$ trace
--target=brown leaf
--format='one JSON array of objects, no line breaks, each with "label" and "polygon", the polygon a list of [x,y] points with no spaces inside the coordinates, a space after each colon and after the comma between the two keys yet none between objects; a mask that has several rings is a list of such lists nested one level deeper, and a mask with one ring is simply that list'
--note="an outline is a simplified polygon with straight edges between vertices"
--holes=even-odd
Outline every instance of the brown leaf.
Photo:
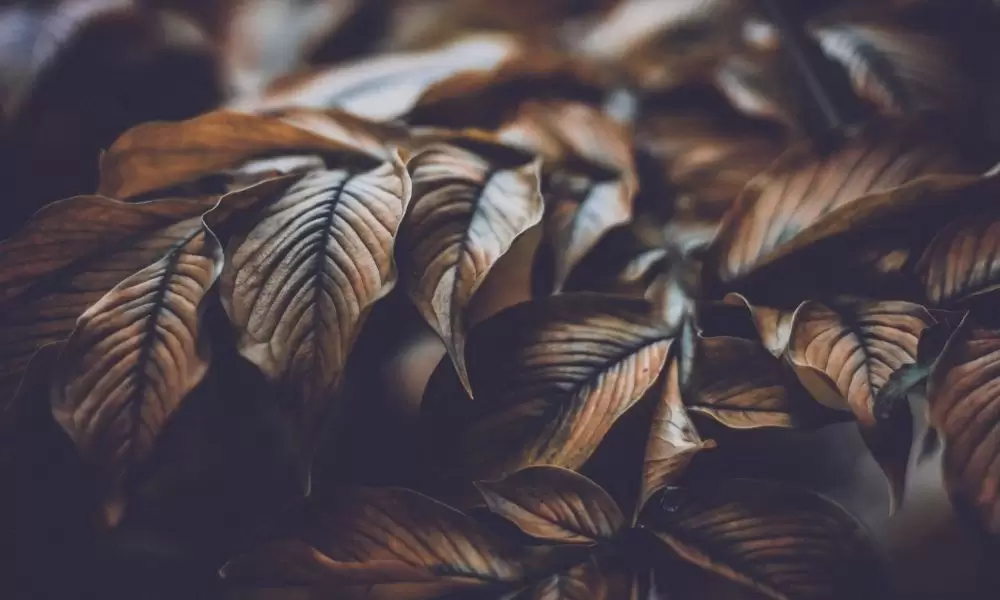
[{"label": "brown leaf", "polygon": [[586,477],[566,469],[549,466],[537,466],[523,469],[501,480],[475,483],[490,510],[494,513],[510,521],[527,534],[543,540],[561,543],[579,543],[590,544],[613,539],[625,525],[623,515],[614,500],[598,485]]},{"label": "brown leaf", "polygon": [[289,537],[269,542],[229,562],[220,572],[226,579],[251,582],[270,587],[276,584],[306,585],[341,598],[429,599],[460,590],[468,591],[517,581],[524,575],[523,567],[507,546],[469,517],[432,499],[412,491],[398,488],[372,489],[352,487],[321,507],[312,507],[303,519],[303,525]]},{"label": "brown leaf", "polygon": [[106,520],[113,527],[122,515],[124,477],[148,456],[167,421],[191,390],[195,388],[207,372],[210,359],[205,339],[200,336],[200,304],[220,273],[223,261],[222,249],[213,234],[202,225],[177,242],[163,258],[123,280],[80,316],[76,329],[68,339],[53,371],[50,397],[54,415],[88,461],[94,464],[113,488],[106,506]]},{"label": "brown leaf", "polygon": [[540,582],[509,596],[505,596],[502,600],[605,600],[608,596],[608,582],[596,560],[591,559],[562,572],[556,573],[543,578]]},{"label": "brown leaf", "polygon": [[507,126],[497,134],[501,140],[542,154],[553,165],[547,177],[545,230],[554,254],[554,291],[561,291],[572,270],[609,230],[628,222],[632,214],[633,198],[638,189],[638,178],[633,160],[629,134],[623,127],[598,110],[580,103],[536,103],[524,106],[517,120]]},{"label": "brown leaf", "polygon": [[[988,206],[983,210],[962,214],[957,210],[950,211],[959,216],[937,228],[937,233],[923,252],[915,269],[925,289],[927,299],[935,306],[948,306],[966,303],[991,293],[1000,285],[1000,246],[996,243],[1000,235],[1000,214],[995,207]],[[978,190],[972,186],[963,193],[976,194]]]},{"label": "brown leaf", "polygon": [[716,447],[714,440],[702,440],[687,413],[682,397],[678,362],[675,357],[668,364],[662,391],[653,418],[643,460],[643,473],[636,514],[640,512],[650,497],[663,489],[675,485],[692,459],[698,452]]},{"label": "brown leaf", "polygon": [[509,250],[515,239],[541,220],[543,208],[539,187],[540,164],[500,146],[477,143],[465,146],[435,144],[418,153],[408,164],[413,182],[413,202],[404,224],[399,246],[406,289],[424,318],[443,339],[465,385],[469,387],[465,361],[466,312],[475,294],[497,261]]},{"label": "brown leaf", "polygon": [[428,88],[457,74],[468,71],[490,71],[524,51],[514,37],[479,35],[460,39],[433,50],[378,56],[309,73],[276,83],[259,96],[237,98],[230,108],[255,112],[296,107],[339,108],[364,118],[380,121],[395,119],[408,113]]},{"label": "brown leaf", "polygon": [[729,282],[744,277],[770,258],[773,253],[823,216],[868,194],[887,190],[923,175],[960,171],[963,167],[954,151],[948,145],[936,144],[914,132],[868,130],[825,157],[818,156],[806,146],[799,146],[789,151],[768,171],[751,182],[724,219],[713,249],[712,269],[721,282]]},{"label": "brown leaf", "polygon": [[880,422],[875,415],[875,398],[894,372],[907,365],[916,363],[919,340],[924,330],[936,322],[923,306],[900,301],[876,301],[842,302],[826,305],[811,300],[799,307],[794,317],[787,358],[795,367],[801,381],[820,402],[835,407],[848,407],[853,413],[869,446],[889,480],[893,497],[897,504],[902,498],[912,439],[912,424],[909,411],[903,404],[894,421]]},{"label": "brown leaf", "polygon": [[312,171],[272,197],[253,224],[235,236],[229,246],[230,261],[225,265],[220,284],[222,301],[228,315],[240,333],[239,352],[259,367],[268,379],[291,391],[286,408],[302,440],[303,460],[308,463],[330,411],[331,397],[368,309],[394,287],[396,274],[392,251],[395,237],[410,198],[410,179],[399,157],[367,173],[342,169]]},{"label": "brown leaf", "polygon": [[799,128],[798,119],[792,99],[789,97],[787,75],[779,53],[771,51],[757,51],[733,55],[722,61],[714,75],[714,83],[736,108],[749,116],[776,121],[792,129]]},{"label": "brown leaf", "polygon": [[581,293],[548,297],[517,305],[491,318],[473,330],[468,347],[471,382],[476,394],[465,424],[454,431],[454,448],[440,459],[471,479],[494,479],[531,465],[553,465],[575,470],[585,463],[618,417],[639,400],[657,378],[665,362],[671,334],[652,315],[646,302],[618,297]]},{"label": "brown leaf", "polygon": [[98,196],[79,196],[47,205],[15,236],[0,243],[0,402],[4,407],[10,399],[30,358],[40,346],[65,339],[73,330],[80,315],[127,276],[159,260],[175,245],[200,230],[202,226],[200,216],[217,202],[217,198],[167,199],[146,203],[128,204]]},{"label": "brown leaf", "polygon": [[696,338],[694,360],[690,378],[682,384],[685,403],[689,410],[708,416],[731,428],[742,429],[765,427],[798,428],[814,428],[840,420],[836,412],[827,410],[816,402],[802,386],[791,369],[758,342],[734,337],[703,337]]},{"label": "brown leaf", "polygon": [[738,306],[742,305],[746,307],[750,313],[763,345],[776,357],[780,357],[784,354],[789,342],[794,311],[786,310],[765,306],[758,306],[751,304],[747,298],[737,293],[729,293],[724,299],[725,303]]},{"label": "brown leaf", "polygon": [[814,493],[781,484],[750,480],[730,480],[697,484],[673,491],[664,500],[666,510],[646,512],[642,522],[681,558],[725,578],[748,587],[773,600],[836,600],[842,598],[876,600],[887,597],[875,551],[858,522],[838,506]]},{"label": "brown leaf", "polygon": [[215,111],[182,122],[156,122],[139,125],[124,133],[101,158],[101,180],[99,191],[102,195],[125,199],[190,181],[206,175],[237,167],[248,161],[267,155],[308,154],[339,152],[359,152],[357,146],[299,128],[277,117],[258,116],[227,111]]},{"label": "brown leaf", "polygon": [[928,382],[927,398],[930,406],[929,421],[944,441],[943,469],[946,486],[953,497],[965,506],[971,507],[981,526],[992,535],[1000,532],[1000,478],[997,474],[998,457],[1000,453],[1000,399],[996,392],[1000,361],[1000,331],[975,323],[971,317],[967,317],[946,347]]}]

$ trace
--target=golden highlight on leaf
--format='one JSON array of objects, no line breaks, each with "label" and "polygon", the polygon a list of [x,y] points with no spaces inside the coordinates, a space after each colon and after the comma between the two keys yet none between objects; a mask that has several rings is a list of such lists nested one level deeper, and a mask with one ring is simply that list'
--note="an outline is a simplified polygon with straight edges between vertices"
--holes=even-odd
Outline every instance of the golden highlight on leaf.
[{"label": "golden highlight on leaf", "polygon": [[394,287],[396,276],[393,252],[394,240],[410,197],[410,179],[398,155],[391,161],[367,173],[340,169],[309,172],[261,208],[255,224],[235,236],[229,247],[230,258],[220,280],[223,305],[240,334],[239,351],[288,394],[283,404],[302,438],[304,460],[309,460],[331,406],[332,395],[368,309]]},{"label": "golden highlight on leaf", "polygon": [[598,485],[584,476],[569,470],[550,466],[535,466],[521,470],[501,480],[476,484],[492,512],[512,522],[527,534],[544,540],[563,543],[594,543],[612,539],[625,525],[623,515],[614,500]]},{"label": "golden highlight on leaf", "polygon": [[223,260],[222,249],[212,233],[203,227],[192,232],[160,260],[126,278],[80,316],[77,327],[67,341],[54,370],[50,399],[55,417],[85,457],[108,479],[112,489],[108,504],[108,518],[112,526],[119,520],[123,478],[148,456],[168,419],[206,374],[210,360],[205,340],[200,336],[200,304],[220,273]]},{"label": "golden highlight on leaf", "polygon": [[413,157],[409,164],[413,185],[413,203],[403,225],[398,252],[402,263],[402,277],[408,293],[423,316],[444,341],[464,383],[469,388],[465,357],[466,312],[475,294],[499,259],[509,250],[516,238],[541,220],[543,208],[540,192],[540,164],[504,147],[477,142],[468,148],[454,144],[430,146]]}]

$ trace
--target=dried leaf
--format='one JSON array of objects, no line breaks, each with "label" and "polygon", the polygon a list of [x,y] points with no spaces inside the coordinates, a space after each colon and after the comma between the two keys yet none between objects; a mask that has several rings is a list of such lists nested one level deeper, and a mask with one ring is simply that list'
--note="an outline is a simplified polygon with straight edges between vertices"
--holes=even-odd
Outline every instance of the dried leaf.
[{"label": "dried leaf", "polygon": [[662,391],[653,418],[643,460],[643,473],[636,511],[637,515],[653,495],[665,488],[675,485],[694,456],[701,451],[714,448],[716,444],[713,440],[702,440],[689,417],[682,398],[677,358],[672,360],[668,364]]},{"label": "dried leaf", "polygon": [[782,357],[788,345],[794,311],[786,310],[764,306],[754,306],[746,297],[736,293],[730,293],[724,299],[725,303],[733,305],[744,305],[750,313],[763,345],[776,357]]},{"label": "dried leaf", "polygon": [[562,291],[571,271],[610,229],[625,224],[631,218],[633,198],[638,188],[638,178],[633,160],[630,139],[626,130],[598,110],[583,104],[567,103],[532,103],[523,107],[518,119],[501,130],[497,135],[501,140],[538,152],[554,165],[547,178],[545,230],[551,243],[554,261],[554,292]]},{"label": "dried leaf", "polygon": [[799,307],[795,314],[788,352],[789,361],[794,365],[802,382],[818,400],[828,405],[850,407],[870,448],[889,480],[893,497],[897,504],[902,498],[912,439],[912,423],[909,410],[903,404],[892,421],[878,420],[875,415],[875,398],[894,372],[907,365],[917,362],[918,343],[924,330],[936,322],[922,306],[900,301],[847,302],[825,305],[811,300]]},{"label": "dried leaf", "polygon": [[234,168],[250,160],[271,155],[359,152],[360,148],[336,138],[323,136],[295,126],[277,117],[259,116],[226,111],[215,111],[182,122],[156,122],[139,125],[124,133],[101,158],[101,181],[98,193],[115,198],[126,199],[193,180],[203,176]]},{"label": "dried leaf", "polygon": [[176,245],[202,229],[201,215],[217,202],[217,198],[167,199],[146,203],[128,204],[98,196],[79,196],[47,205],[15,236],[0,243],[0,403],[5,406],[14,392],[24,370],[35,351],[43,345],[65,339],[73,330],[80,315],[127,276],[159,260]]},{"label": "dried leaf", "polygon": [[87,460],[93,463],[113,488],[105,510],[108,523],[113,526],[121,518],[124,477],[148,456],[167,421],[191,390],[195,388],[207,372],[210,360],[205,339],[200,336],[200,304],[222,270],[223,252],[215,236],[203,225],[180,240],[158,261],[123,280],[81,315],[61,354],[52,374],[51,402],[54,415]]},{"label": "dried leaf", "polygon": [[816,494],[781,484],[750,480],[729,480],[697,484],[672,491],[663,501],[668,505],[660,513],[648,512],[641,521],[681,558],[775,600],[833,600],[848,598],[877,600],[886,597],[874,549],[858,522],[838,506]]},{"label": "dried leaf", "polygon": [[948,145],[934,144],[912,132],[897,133],[873,130],[850,140],[834,152],[824,157],[816,155],[806,147],[794,148],[776,162],[770,171],[753,180],[724,219],[713,249],[713,270],[721,282],[731,282],[749,274],[761,263],[768,261],[772,254],[826,214],[848,205],[867,194],[883,191],[901,185],[922,175],[962,170],[959,159]]},{"label": "dried leaf", "polygon": [[236,98],[230,108],[255,112],[296,107],[339,108],[364,118],[380,121],[395,119],[407,114],[429,87],[457,74],[468,71],[490,71],[519,55],[523,50],[515,38],[501,35],[478,35],[460,39],[434,50],[378,56],[310,73],[288,81],[277,82],[261,95]]},{"label": "dried leaf", "polygon": [[392,251],[395,237],[410,198],[410,179],[399,157],[367,173],[343,169],[312,171],[272,196],[253,224],[233,237],[229,246],[230,261],[226,265],[220,283],[223,306],[240,333],[239,352],[259,367],[268,379],[290,392],[285,408],[302,440],[303,460],[308,463],[330,411],[332,396],[368,309],[394,287],[396,274]]},{"label": "dried leaf", "polygon": [[413,202],[403,227],[399,247],[404,283],[417,308],[431,326],[443,339],[465,385],[469,388],[465,359],[466,312],[475,294],[497,261],[509,250],[515,239],[541,220],[543,208],[539,187],[540,167],[537,161],[529,162],[519,153],[512,155],[501,146],[477,144],[467,146],[434,144],[414,156],[409,164],[413,185]]},{"label": "dried leaf", "polygon": [[501,480],[489,482],[478,482],[476,485],[492,512],[512,522],[529,535],[551,542],[592,544],[613,539],[625,527],[624,517],[614,500],[598,485],[584,476],[563,468],[548,466],[539,466],[523,469]]},{"label": "dried leaf", "polygon": [[671,334],[652,315],[646,302],[616,297],[584,293],[549,297],[517,305],[489,319],[473,331],[469,341],[469,370],[476,397],[467,423],[453,434],[457,437],[455,449],[442,458],[473,479],[498,478],[530,465],[554,465],[576,470],[588,459],[618,417],[636,403],[656,380],[665,362]]},{"label": "dried leaf", "polygon": [[340,598],[429,599],[460,590],[468,591],[519,580],[523,575],[523,567],[506,546],[469,517],[441,503],[412,491],[398,488],[375,489],[351,488],[319,509],[312,509],[303,520],[304,526],[287,538],[266,543],[231,561],[221,571],[226,579],[251,582],[270,587],[276,584],[296,584],[309,586]]},{"label": "dried leaf", "polygon": [[[959,215],[954,220],[939,228],[937,234],[923,252],[915,269],[926,290],[926,297],[935,306],[948,306],[961,304],[993,292],[1000,284],[1000,246],[996,243],[1000,236],[1000,213],[993,206],[982,210]],[[975,193],[974,188],[965,193]]]},{"label": "dried leaf", "polygon": [[562,572],[550,575],[536,584],[509,596],[505,596],[502,600],[605,600],[608,596],[608,583],[596,560],[592,559]]},{"label": "dried leaf", "polygon": [[839,420],[837,412],[826,410],[812,398],[784,362],[775,357],[756,341],[721,336],[696,339],[693,368],[689,379],[683,383],[684,401],[689,410],[708,416],[731,428],[742,429],[765,427],[800,428],[815,428]]},{"label": "dried leaf", "polygon": [[927,398],[930,406],[929,419],[944,443],[943,467],[945,484],[954,499],[972,509],[982,528],[992,534],[1000,533],[1000,478],[997,474],[998,457],[1000,453],[1000,398],[996,393],[1000,361],[1000,331],[974,323],[973,318],[966,318],[944,350],[928,381]]}]

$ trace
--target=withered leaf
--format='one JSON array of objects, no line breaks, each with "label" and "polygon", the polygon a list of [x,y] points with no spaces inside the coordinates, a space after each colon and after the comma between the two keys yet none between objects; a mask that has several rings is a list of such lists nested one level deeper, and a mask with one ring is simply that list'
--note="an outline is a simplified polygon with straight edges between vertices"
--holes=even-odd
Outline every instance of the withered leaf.
[{"label": "withered leaf", "polygon": [[554,465],[576,470],[585,463],[618,417],[639,400],[656,380],[665,362],[671,333],[652,314],[647,302],[597,294],[577,293],[543,298],[508,308],[473,330],[469,343],[469,363],[472,386],[476,393],[467,424],[457,432],[457,447],[445,459],[457,462],[456,468],[473,479],[495,479],[530,465]]},{"label": "withered leaf", "polygon": [[689,410],[708,416],[731,428],[743,429],[763,427],[814,428],[839,420],[838,414],[819,405],[800,384],[793,371],[758,342],[734,337],[697,337],[695,344],[695,354],[690,378],[682,384],[685,403]]},{"label": "withered leaf", "polygon": [[630,140],[626,129],[597,109],[580,103],[536,103],[525,104],[517,119],[498,133],[499,139],[541,153],[553,166],[547,175],[545,229],[554,256],[554,291],[561,291],[572,270],[609,230],[628,222],[632,213],[633,198],[638,188],[638,178],[633,160]]},{"label": "withered leaf", "polygon": [[288,584],[306,585],[342,598],[395,599],[430,599],[461,590],[468,591],[519,580],[524,572],[522,564],[507,546],[469,517],[437,501],[412,491],[399,488],[372,489],[352,488],[320,506],[310,506],[300,529],[290,532],[289,537],[268,542],[229,562],[222,570],[224,578],[269,586]]},{"label": "withered leaf", "polygon": [[868,194],[887,190],[923,175],[963,171],[964,167],[954,149],[943,143],[932,143],[916,131],[884,131],[879,127],[852,138],[827,156],[816,155],[807,145],[790,149],[769,171],[752,180],[723,220],[713,251],[712,269],[719,280],[725,283],[744,277],[770,258],[773,253],[823,216]]},{"label": "withered leaf", "polygon": [[695,484],[668,492],[662,508],[650,504],[641,522],[680,557],[711,572],[748,587],[774,600],[836,600],[842,598],[874,600],[886,597],[876,554],[859,523],[838,506],[814,493],[782,484],[751,480],[728,480]]},{"label": "withered leaf", "polygon": [[492,512],[512,522],[527,534],[543,540],[561,543],[580,543],[591,544],[612,539],[621,531],[625,524],[621,510],[607,492],[587,477],[566,469],[550,466],[527,467],[499,481],[478,482],[476,485]]},{"label": "withered leaf", "polygon": [[0,405],[7,405],[33,353],[42,345],[63,340],[74,330],[77,318],[125,277],[159,260],[174,246],[203,228],[200,216],[217,202],[218,198],[166,199],[153,202],[129,204],[98,196],[79,196],[51,204],[42,209],[17,235],[0,243]]},{"label": "withered leaf", "polygon": [[1000,331],[977,324],[968,316],[946,346],[928,381],[927,397],[930,407],[930,423],[937,431],[944,443],[943,467],[945,483],[952,496],[966,506],[972,508],[982,527],[992,534],[1000,533],[1000,477],[998,473],[1000,446],[1000,397],[996,392],[1000,361]]},{"label": "withered leaf", "polygon": [[434,144],[415,155],[408,166],[413,182],[413,202],[402,228],[399,249],[404,285],[419,311],[444,341],[464,384],[469,388],[465,357],[466,312],[476,292],[498,260],[510,249],[515,239],[541,220],[543,207],[540,191],[540,164],[500,145],[478,142],[460,146],[455,144]]},{"label": "withered leaf", "polygon": [[599,565],[594,558],[561,572],[550,575],[544,578],[539,582],[525,589],[508,596],[504,596],[502,600],[605,600],[608,596],[609,590],[608,582]]},{"label": "withered leaf", "polygon": [[267,378],[290,392],[285,407],[302,440],[303,459],[308,463],[329,412],[331,397],[368,309],[391,290],[397,280],[392,246],[410,198],[410,179],[398,155],[393,160],[365,173],[342,169],[311,171],[271,197],[253,224],[233,237],[220,283],[223,306],[240,333],[239,352],[261,369]]},{"label": "withered leaf", "polygon": [[788,345],[794,311],[771,307],[754,305],[745,297],[737,293],[730,293],[723,299],[726,304],[745,306],[750,313],[763,345],[776,357],[783,356]]},{"label": "withered leaf", "polygon": [[799,307],[794,317],[787,358],[795,367],[801,381],[820,402],[835,407],[847,407],[852,411],[873,454],[888,478],[895,502],[901,501],[912,440],[912,422],[908,406],[902,404],[892,420],[877,420],[875,414],[875,398],[894,372],[917,361],[918,344],[923,331],[936,322],[921,305],[897,301],[846,301],[828,304],[810,301]]},{"label": "withered leaf", "polygon": [[101,178],[99,193],[113,198],[126,199],[193,180],[206,175],[233,168],[255,158],[301,153],[359,152],[357,146],[333,137],[327,137],[298,127],[277,117],[245,114],[222,110],[212,112],[181,122],[155,122],[139,125],[123,133],[101,158]]},{"label": "withered leaf", "polygon": [[65,344],[53,371],[50,398],[54,415],[88,461],[92,462],[111,485],[111,494],[105,508],[109,525],[115,525],[121,517],[123,478],[149,455],[166,422],[191,390],[204,378],[210,359],[201,329],[200,304],[222,270],[223,252],[215,236],[203,225],[175,244],[161,259],[123,280],[79,317],[77,326]]},{"label": "withered leaf", "polygon": [[686,469],[691,460],[698,452],[716,447],[714,440],[703,440],[688,416],[682,397],[678,359],[672,358],[667,365],[662,389],[651,425],[643,461],[643,472],[636,512],[637,516],[650,497],[667,487],[674,485]]},{"label": "withered leaf", "polygon": [[399,53],[360,60],[276,82],[260,96],[238,97],[230,107],[240,110],[259,111],[297,107],[326,108],[339,108],[364,118],[382,121],[401,117],[411,110],[428,88],[457,74],[467,71],[490,71],[524,51],[515,38],[499,35],[473,35],[455,41],[436,49],[421,52]]},{"label": "withered leaf", "polygon": [[[990,293],[1000,286],[1000,221],[1000,211],[991,206],[983,210],[962,214],[939,229],[937,234],[926,248],[917,263],[915,269],[924,287],[927,299],[934,305],[946,306],[960,304]],[[973,188],[965,192],[974,194],[977,190]]]}]

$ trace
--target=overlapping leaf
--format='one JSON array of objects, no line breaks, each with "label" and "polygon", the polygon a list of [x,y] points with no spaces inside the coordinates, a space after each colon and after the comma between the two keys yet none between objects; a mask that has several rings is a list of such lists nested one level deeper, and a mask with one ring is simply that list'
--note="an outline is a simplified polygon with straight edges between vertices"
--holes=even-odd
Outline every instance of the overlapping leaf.
[{"label": "overlapping leaf", "polygon": [[865,195],[901,185],[919,176],[938,173],[959,172],[967,168],[947,144],[933,143],[914,132],[872,131],[849,141],[827,156],[818,156],[806,147],[793,148],[769,170],[751,182],[723,221],[713,252],[712,268],[721,282],[731,282],[747,275],[770,258],[773,253],[827,213],[848,205]]},{"label": "overlapping leaf", "polygon": [[788,345],[794,313],[794,311],[765,306],[757,306],[752,304],[742,295],[734,293],[726,296],[724,302],[734,305],[743,305],[749,310],[762,343],[775,357],[782,357]]},{"label": "overlapping leaf", "polygon": [[515,524],[525,533],[544,540],[562,543],[595,543],[612,539],[621,531],[625,524],[621,511],[613,499],[598,485],[584,476],[569,470],[549,466],[527,467],[499,481],[476,483],[491,511]]},{"label": "overlapping leaf", "polygon": [[813,493],[778,484],[749,480],[731,480],[696,484],[672,491],[664,500],[669,511],[650,506],[642,521],[671,549],[682,558],[709,571],[755,590],[764,596],[776,600],[810,600],[850,598],[874,600],[885,597],[874,549],[858,523],[839,507]]},{"label": "overlapping leaf", "polygon": [[923,306],[899,301],[865,302],[843,302],[827,305],[811,301],[803,304],[796,312],[790,338],[788,357],[798,372],[800,379],[818,400],[828,405],[849,407],[854,414],[874,456],[888,476],[895,500],[901,500],[912,439],[912,422],[908,407],[903,403],[890,421],[879,421],[875,414],[875,398],[894,372],[905,366],[916,362],[919,341],[923,331],[936,322]]},{"label": "overlapping leaf", "polygon": [[372,171],[359,172],[343,169],[312,171],[272,195],[269,203],[260,210],[255,223],[238,233],[230,243],[230,258],[221,277],[221,295],[226,311],[240,333],[239,351],[288,393],[283,404],[302,437],[304,460],[308,462],[329,412],[332,395],[368,309],[394,287],[396,276],[392,247],[410,197],[410,179],[398,156]]},{"label": "overlapping leaf", "polygon": [[499,145],[456,140],[456,144],[433,144],[414,156],[408,166],[413,182],[413,202],[402,232],[398,252],[401,261],[404,284],[419,311],[444,341],[463,381],[468,388],[465,361],[466,312],[475,294],[497,261],[509,250],[515,239],[542,219],[539,163]]},{"label": "overlapping leaf", "polygon": [[605,600],[608,596],[608,582],[601,570],[596,560],[591,559],[562,572],[553,574],[546,577],[540,582],[509,596],[504,596],[502,600]]},{"label": "overlapping leaf", "polygon": [[222,269],[222,249],[213,234],[202,225],[194,229],[167,251],[163,258],[121,281],[111,291],[83,313],[59,357],[52,376],[51,401],[55,417],[80,450],[111,483],[112,494],[107,506],[107,519],[113,526],[121,516],[121,488],[124,476],[148,455],[170,416],[205,375],[209,365],[206,340],[202,339],[199,306]]},{"label": "overlapping leaf", "polygon": [[173,247],[201,229],[200,215],[217,203],[217,198],[167,199],[147,203],[127,204],[99,196],[79,196],[51,204],[39,212],[19,234],[0,243],[0,402],[7,405],[33,353],[42,345],[63,340],[72,332],[80,315],[127,276],[159,260]]},{"label": "overlapping leaf", "polygon": [[468,591],[515,582],[524,576],[524,566],[503,542],[462,513],[418,493],[398,488],[377,489],[355,488],[343,491],[340,496],[310,510],[301,529],[291,532],[290,537],[269,542],[229,562],[221,572],[227,579],[270,585],[292,584],[305,585],[345,598],[435,598],[456,591]]},{"label": "overlapping leaf", "polygon": [[455,436],[454,446],[441,460],[451,462],[450,468],[474,479],[498,478],[529,465],[555,465],[575,470],[585,463],[617,418],[636,402],[656,380],[666,360],[671,332],[655,319],[645,301],[582,293],[542,298],[507,309],[474,329],[468,347],[471,383],[477,395]]},{"label": "overlapping leaf", "polygon": [[[136,126],[120,136],[102,157],[100,193],[107,196],[126,199],[191,181],[202,177],[238,167],[252,159],[297,154],[313,154],[359,152],[371,148],[370,136],[359,143],[344,140],[346,136],[325,136],[299,127],[278,117],[245,114],[229,111],[215,111],[178,123],[155,122]],[[358,125],[361,121],[355,118],[342,124],[344,128],[353,126],[364,134],[363,128]]]},{"label": "overlapping leaf", "polygon": [[938,432],[945,444],[943,463],[945,483],[954,497],[972,509],[984,529],[993,534],[1000,532],[1000,479],[996,473],[1000,448],[1000,398],[997,394],[997,379],[1000,372],[1000,331],[976,324],[972,318],[967,318],[945,349],[928,382],[928,401],[930,405],[930,423]]}]

